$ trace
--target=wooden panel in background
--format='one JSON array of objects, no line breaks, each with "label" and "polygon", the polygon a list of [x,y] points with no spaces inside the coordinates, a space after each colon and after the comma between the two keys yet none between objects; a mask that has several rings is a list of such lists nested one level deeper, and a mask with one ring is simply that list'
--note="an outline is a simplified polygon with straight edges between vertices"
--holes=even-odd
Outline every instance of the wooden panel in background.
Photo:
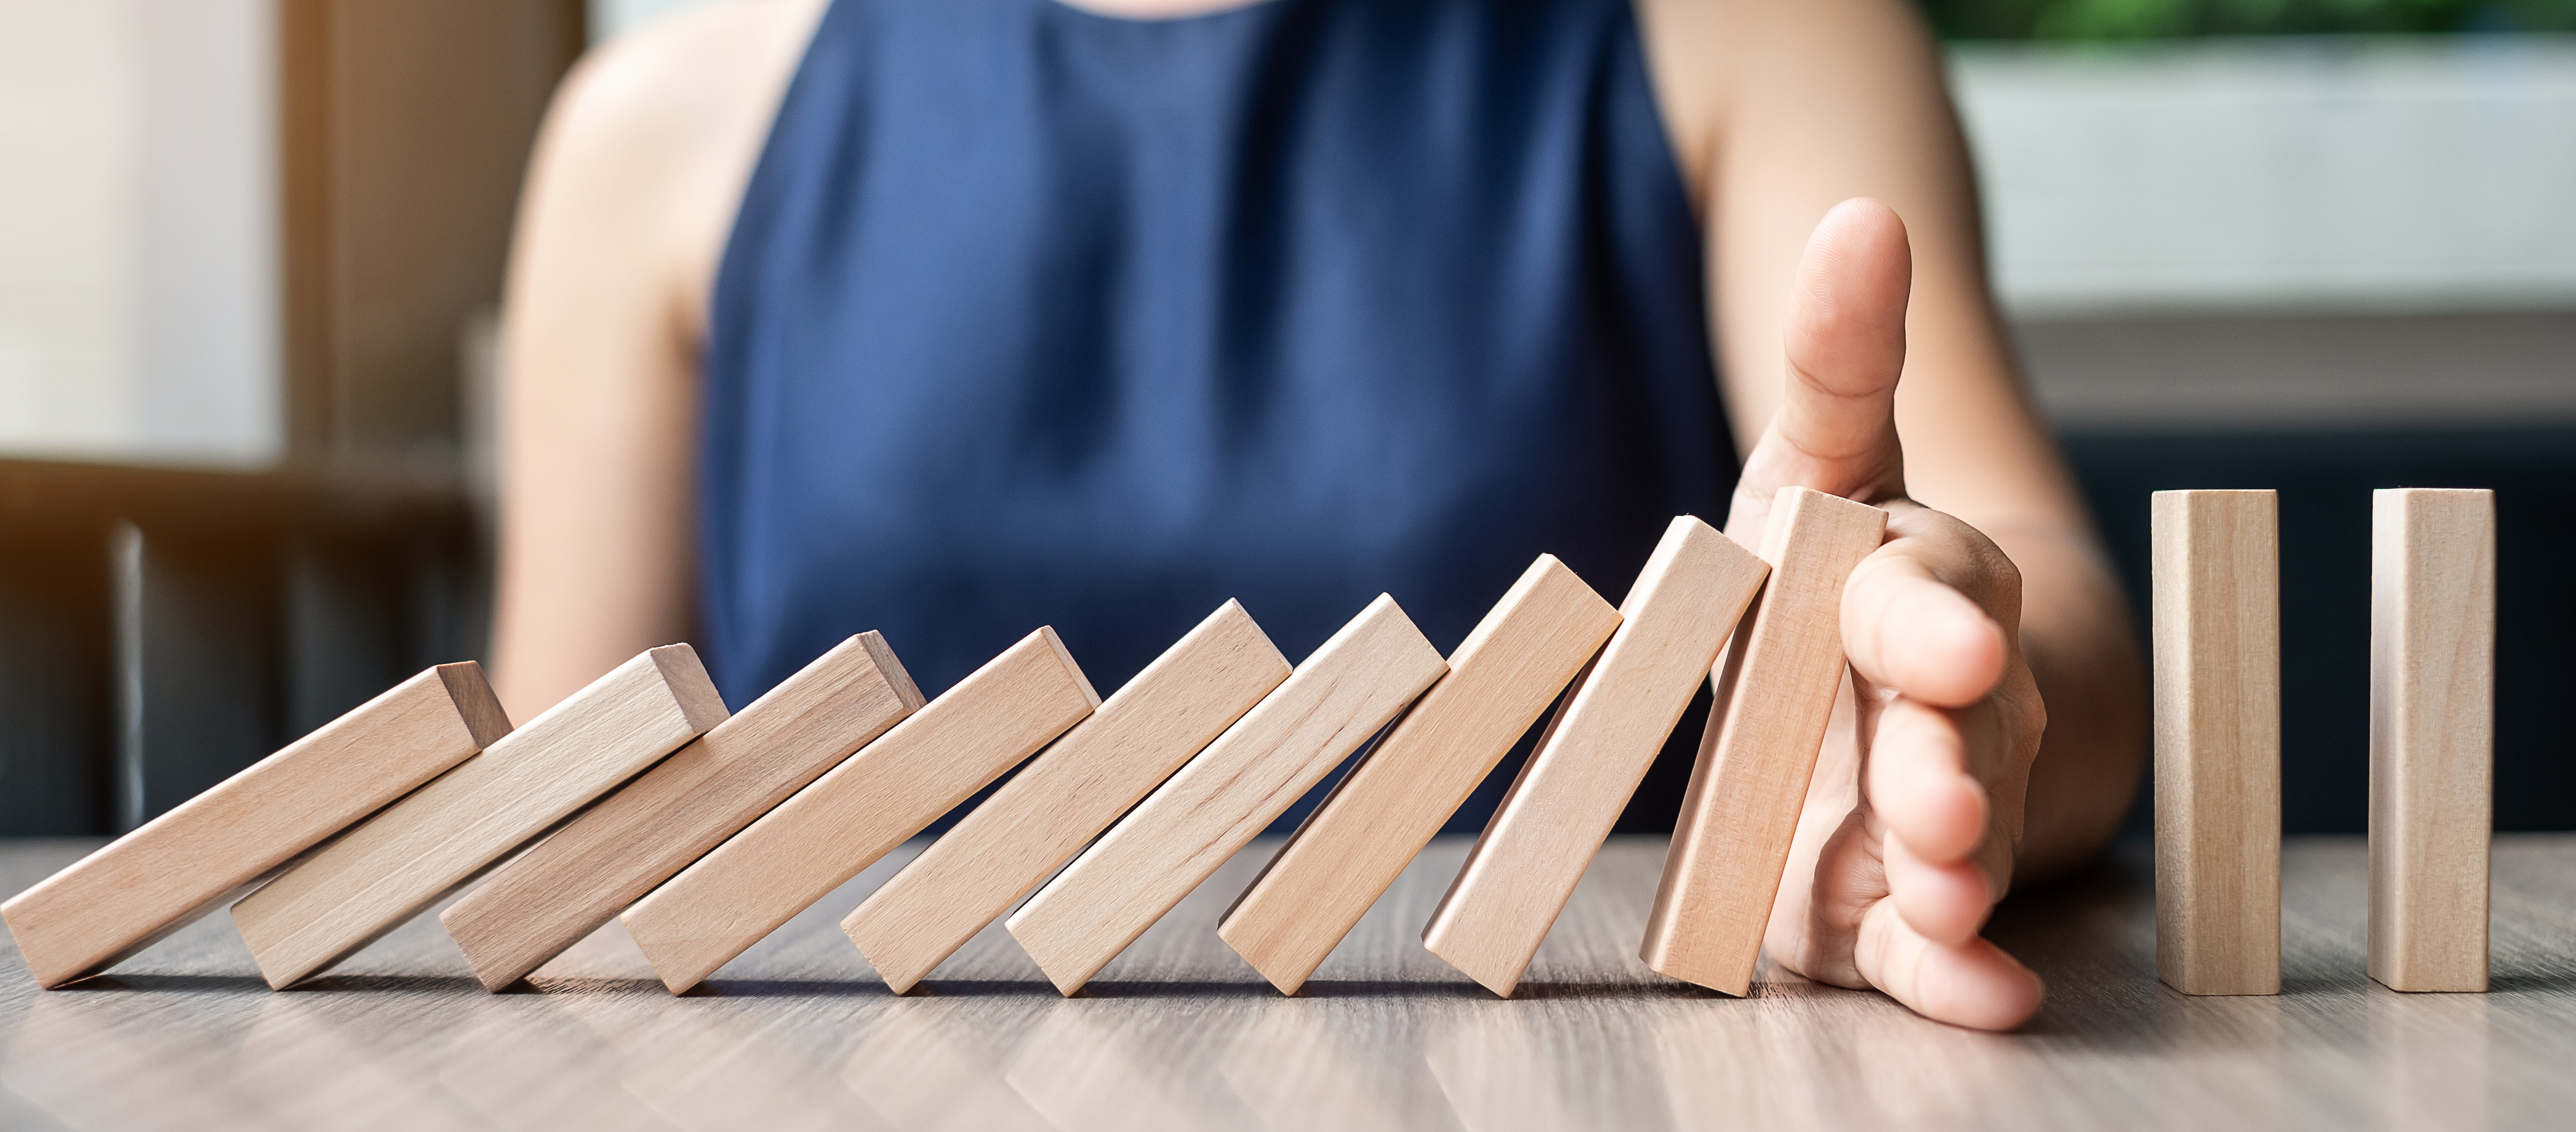
[{"label": "wooden panel in background", "polygon": [[2494,492],[2482,490],[2396,489],[2374,492],[2372,613],[2368,961],[2371,978],[2400,991],[2486,991],[2488,984],[2496,605]]},{"label": "wooden panel in background", "polygon": [[841,926],[895,992],[907,990],[1146,795],[1291,675],[1290,665],[1241,606],[1230,599],[850,913]]},{"label": "wooden panel in background", "polygon": [[11,720],[4,758],[0,756],[0,837],[90,835],[114,829],[110,805],[114,744],[109,524],[100,520],[67,516],[0,515],[0,641],[0,718]]},{"label": "wooden panel in background", "polygon": [[724,706],[689,645],[662,646],[639,655],[317,852],[234,906],[233,920],[270,986],[282,988],[327,969],[470,881],[497,860],[726,718]]},{"label": "wooden panel in background", "polygon": [[1448,673],[1383,736],[1298,829],[1222,919],[1218,934],[1283,993],[1293,994],[1600,648],[1620,623],[1619,613],[1552,555],[1541,555],[1450,656]]},{"label": "wooden panel in background", "polygon": [[1624,621],[1562,706],[1423,931],[1425,947],[1497,994],[1510,995],[1592,859],[1770,569],[1760,558],[1693,516],[1676,517],[1619,608]]},{"label": "wooden panel in background", "polygon": [[880,634],[871,631],[845,640],[755,701],[504,866],[440,915],[485,989],[498,991],[532,972],[923,705],[923,697]]},{"label": "wooden panel in background", "polygon": [[121,832],[200,792],[428,666],[476,653],[482,617],[470,514],[452,476],[302,468],[251,474],[0,459],[0,702],[14,722],[0,765],[0,836]]},{"label": "wooden panel in background", "polygon": [[2157,491],[2152,500],[2155,830],[2159,977],[2186,995],[2272,995],[2280,990],[2280,661],[2277,505],[2274,491]]},{"label": "wooden panel in background", "polygon": [[621,920],[672,994],[682,993],[1091,714],[1101,701],[1050,627],[1041,627],[694,863],[625,912]]},{"label": "wooden panel in background", "polygon": [[361,0],[280,0],[288,439],[297,459],[405,463],[455,459],[460,445],[459,346],[470,318],[497,303],[521,179],[543,113],[558,81],[584,48],[584,5],[578,0],[445,0],[430,5]]},{"label": "wooden panel in background", "polygon": [[1717,678],[1718,690],[1639,954],[1651,970],[1740,997],[1748,992],[1797,822],[1845,670],[1840,621],[1843,590],[1850,572],[1882,542],[1887,514],[1875,507],[1793,486],[1777,493],[1760,556],[1773,567],[1754,607],[1744,618]]},{"label": "wooden panel in background", "polygon": [[27,968],[40,986],[53,987],[105,969],[206,914],[291,859],[501,739],[511,727],[477,664],[439,665],[412,678],[0,905]]},{"label": "wooden panel in background", "polygon": [[1061,992],[1072,994],[1327,774],[1447,671],[1446,663],[1388,595],[1381,595],[1294,670],[1293,674],[1047,883],[1006,921],[1006,926]]},{"label": "wooden panel in background", "polygon": [[117,735],[112,804],[117,830],[128,831],[205,791],[275,750],[289,737],[283,722],[284,688],[280,548],[246,532],[229,532],[195,525],[123,523],[115,530],[110,547]]}]

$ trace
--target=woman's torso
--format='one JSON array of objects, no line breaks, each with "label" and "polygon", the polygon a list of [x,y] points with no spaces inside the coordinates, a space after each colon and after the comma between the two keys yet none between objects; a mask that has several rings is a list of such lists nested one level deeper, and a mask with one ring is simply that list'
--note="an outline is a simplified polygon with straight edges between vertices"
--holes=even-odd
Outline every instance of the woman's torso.
[{"label": "woman's torso", "polygon": [[1289,0],[1169,22],[1111,20],[1043,0],[840,0],[819,25],[751,180],[714,282],[699,470],[701,603],[710,663],[729,701],[741,705],[852,631],[882,629],[925,690],[936,692],[1038,625],[1052,623],[1097,685],[1112,689],[1224,600],[1237,597],[1294,661],[1384,590],[1444,649],[1454,646],[1537,553],[1554,552],[1614,602],[1673,513],[1720,514],[1735,469],[1709,362],[1699,234],[1664,135],[1628,1]]}]

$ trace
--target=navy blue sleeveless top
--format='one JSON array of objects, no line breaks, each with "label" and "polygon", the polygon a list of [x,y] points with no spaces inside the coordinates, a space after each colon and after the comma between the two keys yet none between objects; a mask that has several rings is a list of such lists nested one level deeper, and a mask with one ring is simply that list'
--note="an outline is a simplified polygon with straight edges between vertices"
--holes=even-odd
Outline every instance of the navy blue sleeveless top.
[{"label": "navy blue sleeveless top", "polygon": [[1709,356],[1700,234],[1659,118],[1629,0],[1284,0],[1167,22],[1108,19],[1045,0],[838,0],[820,24],[749,183],[714,289],[698,480],[702,639],[726,701],[741,706],[850,633],[878,628],[932,695],[1042,624],[1052,624],[1098,688],[1108,693],[1228,598],[1237,598],[1294,662],[1384,590],[1439,648],[1452,649],[1539,552],[1553,552],[1615,603],[1673,514],[1720,518],[1736,471]]}]

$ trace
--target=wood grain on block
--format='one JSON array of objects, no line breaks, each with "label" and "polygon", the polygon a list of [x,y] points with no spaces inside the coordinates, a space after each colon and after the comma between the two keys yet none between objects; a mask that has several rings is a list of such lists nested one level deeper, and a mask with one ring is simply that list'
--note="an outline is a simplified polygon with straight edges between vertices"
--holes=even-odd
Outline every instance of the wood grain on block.
[{"label": "wood grain on block", "polygon": [[1401,718],[1307,819],[1222,919],[1218,934],[1282,992],[1293,994],[1606,641],[1621,621],[1618,612],[1553,556],[1541,555],[1449,658],[1450,671]]},{"label": "wood grain on block", "polygon": [[1291,675],[1290,665],[1239,603],[1228,601],[865,900],[840,925],[894,991],[903,993],[1100,833]]},{"label": "wood grain on block", "polygon": [[1038,629],[699,859],[624,912],[622,922],[672,993],[686,992],[740,953],[1093,713],[1101,701],[1051,628]]},{"label": "wood grain on block", "polygon": [[483,986],[497,992],[561,953],[695,860],[921,707],[924,699],[880,634],[872,632],[850,637],[737,713],[511,861],[440,915]]},{"label": "wood grain on block", "polygon": [[213,911],[285,863],[509,734],[510,724],[477,663],[463,661],[426,670],[8,900],[0,908],[35,983],[48,989],[100,972]]},{"label": "wood grain on block", "polygon": [[2477,992],[2488,988],[2496,549],[2493,492],[2483,490],[2378,490],[2374,496],[2371,665],[2368,973],[2395,990]]},{"label": "wood grain on block", "polygon": [[1055,876],[1008,919],[1006,926],[1060,990],[1070,995],[1448,670],[1445,662],[1391,598],[1382,594],[1293,671],[1292,675]]},{"label": "wood grain on block", "polygon": [[2185,994],[2270,995],[2280,987],[2280,695],[2276,494],[2268,491],[2156,491],[2151,504],[2157,958],[2159,978]]},{"label": "wood grain on block", "polygon": [[1796,825],[1845,669],[1840,623],[1842,593],[1849,575],[1883,540],[1886,511],[1823,493],[1792,486],[1777,493],[1760,553],[1772,569],[1753,608],[1741,623],[1716,679],[1717,693],[1677,823],[1640,954],[1651,970],[1737,996],[1747,994]]},{"label": "wood grain on block", "polygon": [[1422,937],[1427,949],[1498,994],[1509,995],[1586,869],[1770,569],[1760,558],[1693,516],[1675,518],[1621,605],[1622,623],[1564,701],[1426,926]]},{"label": "wood grain on block", "polygon": [[283,988],[332,966],[468,882],[505,855],[726,718],[725,707],[690,646],[677,644],[646,651],[314,853],[232,907],[233,920],[270,986]]}]

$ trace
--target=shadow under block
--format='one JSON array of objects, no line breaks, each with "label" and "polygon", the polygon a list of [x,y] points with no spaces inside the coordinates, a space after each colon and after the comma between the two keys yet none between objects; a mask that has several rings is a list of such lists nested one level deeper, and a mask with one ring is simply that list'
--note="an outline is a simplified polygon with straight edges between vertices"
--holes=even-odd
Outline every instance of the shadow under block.
[{"label": "shadow under block", "polygon": [[2496,542],[2492,491],[2397,489],[2374,493],[2372,581],[2368,965],[2369,976],[2394,990],[2476,992],[2488,989]]},{"label": "shadow under block", "polygon": [[647,650],[326,846],[233,906],[232,917],[262,974],[272,987],[284,988],[334,965],[465,884],[494,862],[726,718],[725,707],[690,646],[677,644]]},{"label": "shadow under block", "polygon": [[573,945],[660,884],[922,706],[924,699],[880,634],[871,632],[847,638],[754,702],[503,866],[440,916],[480,981],[490,991],[508,986]]},{"label": "shadow under block", "polygon": [[1133,806],[1291,675],[1291,666],[1239,603],[1229,600],[866,899],[840,925],[894,991],[905,992]]},{"label": "shadow under block", "polygon": [[1284,993],[1293,994],[1606,641],[1621,621],[1618,612],[1553,556],[1542,554],[1451,655],[1449,670],[1371,749],[1279,851],[1221,920],[1218,935]]},{"label": "shadow under block", "polygon": [[667,881],[623,913],[628,932],[672,993],[682,993],[1091,714],[1101,702],[1052,629],[1041,627]]},{"label": "shadow under block", "polygon": [[2161,981],[2188,995],[2277,995],[2280,985],[2280,694],[2276,494],[2266,491],[2156,491],[2151,502],[2157,965]]},{"label": "shadow under block", "polygon": [[1760,558],[1693,516],[1675,518],[1619,608],[1623,621],[1562,705],[1424,929],[1423,943],[1433,953],[1494,992],[1508,997],[1725,642],[1770,569]]},{"label": "shadow under block", "polygon": [[1074,992],[1448,670],[1445,662],[1391,598],[1382,594],[1309,657],[1281,684],[1041,888],[1007,920],[1006,927],[1063,994]]},{"label": "shadow under block", "polygon": [[509,722],[477,663],[465,662],[425,670],[0,905],[32,978],[49,989],[104,970],[209,913],[278,867],[509,734]]},{"label": "shadow under block", "polygon": [[1853,569],[1882,543],[1887,512],[1839,497],[1794,487],[1780,491],[1770,513],[1761,556],[1772,568],[1760,595],[1739,629],[1717,677],[1717,695],[1681,809],[1640,954],[1650,970],[1739,997],[1747,994],[1808,786],[1846,668],[1839,619],[1845,583]]}]

